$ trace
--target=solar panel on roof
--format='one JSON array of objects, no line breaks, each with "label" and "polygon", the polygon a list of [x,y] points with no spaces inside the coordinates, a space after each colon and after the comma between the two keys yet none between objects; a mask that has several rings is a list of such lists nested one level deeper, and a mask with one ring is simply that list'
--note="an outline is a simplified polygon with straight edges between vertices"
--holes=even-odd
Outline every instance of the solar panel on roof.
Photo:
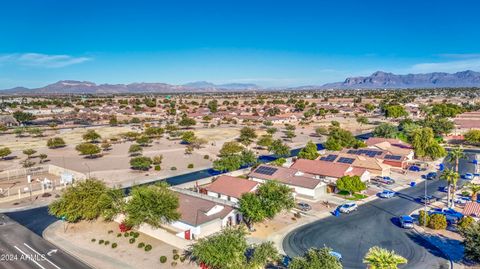
[{"label": "solar panel on roof", "polygon": [[341,163],[351,164],[355,161],[353,160],[355,159],[351,158],[342,157],[338,159],[338,162]]},{"label": "solar panel on roof", "polygon": [[385,159],[396,160],[400,160],[401,158],[401,156],[397,155],[385,155]]},{"label": "solar panel on roof", "polygon": [[262,166],[258,168],[254,171],[259,174],[269,175],[272,175],[279,169],[271,167]]},{"label": "solar panel on roof", "polygon": [[327,156],[326,155],[325,161],[333,162],[338,156],[338,155],[331,154]]},{"label": "solar panel on roof", "polygon": [[359,153],[355,150],[348,150],[347,153],[350,154],[357,154]]}]

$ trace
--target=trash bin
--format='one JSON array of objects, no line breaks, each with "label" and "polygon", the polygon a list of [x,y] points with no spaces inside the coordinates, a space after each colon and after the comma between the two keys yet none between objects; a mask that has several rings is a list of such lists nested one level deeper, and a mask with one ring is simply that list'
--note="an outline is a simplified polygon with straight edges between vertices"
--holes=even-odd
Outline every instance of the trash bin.
[{"label": "trash bin", "polygon": [[416,182],[411,182],[410,185],[412,187],[414,187],[416,184]]}]

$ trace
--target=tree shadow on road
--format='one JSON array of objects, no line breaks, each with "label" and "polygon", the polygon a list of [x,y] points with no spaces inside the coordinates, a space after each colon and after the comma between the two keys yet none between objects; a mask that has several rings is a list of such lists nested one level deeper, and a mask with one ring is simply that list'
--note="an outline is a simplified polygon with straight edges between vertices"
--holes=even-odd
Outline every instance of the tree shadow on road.
[{"label": "tree shadow on road", "polygon": [[430,253],[435,256],[450,260],[456,263],[463,263],[463,246],[459,240],[448,238],[444,236],[440,235],[424,234],[422,235],[417,232],[413,232],[406,234],[412,241],[426,249]]},{"label": "tree shadow on road", "polygon": [[8,217],[14,220],[27,228],[38,235],[42,236],[43,231],[51,224],[58,220],[58,219],[48,213],[48,207],[47,206],[15,212],[5,213]]}]

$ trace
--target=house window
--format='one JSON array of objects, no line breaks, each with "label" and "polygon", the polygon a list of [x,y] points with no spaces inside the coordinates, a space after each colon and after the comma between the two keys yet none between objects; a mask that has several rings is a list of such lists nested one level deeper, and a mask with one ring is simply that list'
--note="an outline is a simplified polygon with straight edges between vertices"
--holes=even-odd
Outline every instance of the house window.
[{"label": "house window", "polygon": [[221,194],[219,192],[217,195],[218,198],[221,198]]}]

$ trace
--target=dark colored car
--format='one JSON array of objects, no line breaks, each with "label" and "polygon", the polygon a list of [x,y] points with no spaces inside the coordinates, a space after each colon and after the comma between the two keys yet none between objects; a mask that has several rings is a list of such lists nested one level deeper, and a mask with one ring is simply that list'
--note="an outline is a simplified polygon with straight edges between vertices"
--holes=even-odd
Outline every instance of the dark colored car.
[{"label": "dark colored car", "polygon": [[425,203],[429,204],[434,202],[437,201],[437,198],[433,196],[429,195],[427,196],[421,196],[420,195],[419,200],[421,203]]},{"label": "dark colored car", "polygon": [[391,185],[395,183],[395,182],[396,181],[391,178],[386,176],[382,177],[380,176],[378,176],[374,178],[371,180],[382,184]]},{"label": "dark colored car", "polygon": [[300,202],[297,204],[297,208],[301,210],[302,211],[308,211],[312,209],[310,205],[306,203],[302,202]]},{"label": "dark colored car", "polygon": [[433,180],[437,178],[437,173],[435,172],[431,172],[429,173],[425,176],[427,180]]}]

